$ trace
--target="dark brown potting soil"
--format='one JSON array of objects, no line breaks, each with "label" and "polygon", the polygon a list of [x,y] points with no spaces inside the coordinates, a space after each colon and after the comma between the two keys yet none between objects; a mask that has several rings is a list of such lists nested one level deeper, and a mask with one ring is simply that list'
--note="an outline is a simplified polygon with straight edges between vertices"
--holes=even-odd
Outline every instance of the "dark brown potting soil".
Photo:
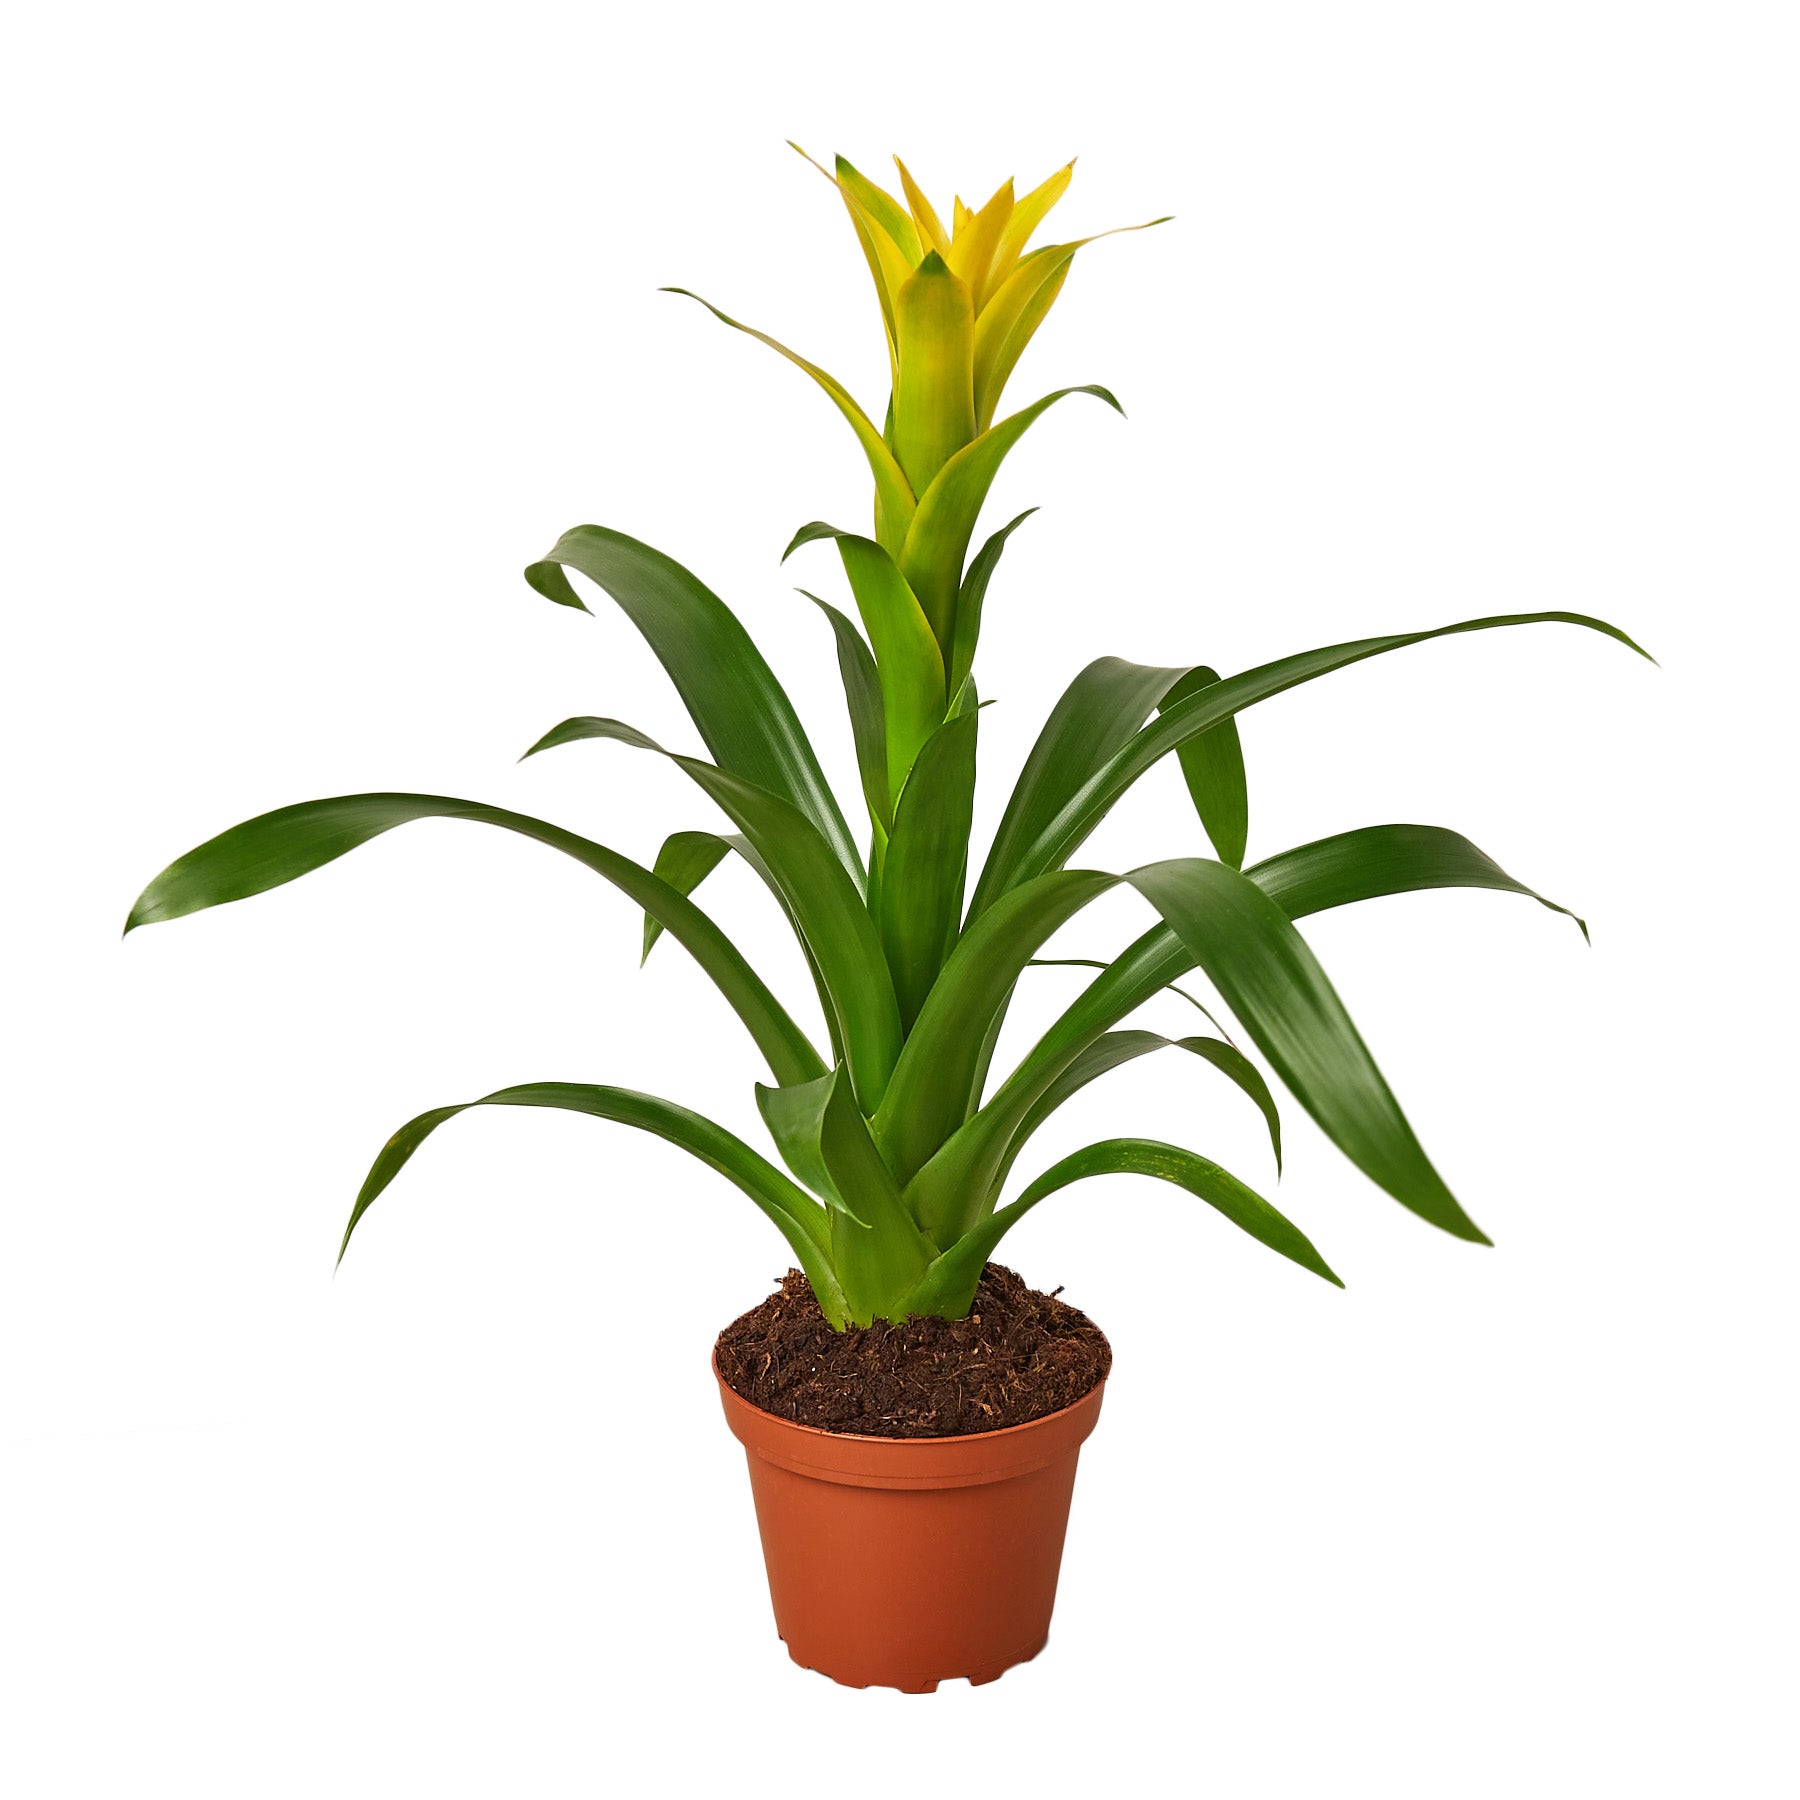
[{"label": "dark brown potting soil", "polygon": [[803,1274],[791,1269],[776,1292],[724,1329],[716,1342],[718,1374],[740,1397],[781,1418],[830,1431],[887,1437],[937,1437],[989,1431],[1029,1422],[1075,1403],[1108,1374],[1112,1354],[1105,1336],[1083,1313],[1053,1296],[1030,1289],[1014,1271],[990,1262],[986,1267],[969,1315],[961,1320],[922,1317],[836,1332],[829,1327]]}]

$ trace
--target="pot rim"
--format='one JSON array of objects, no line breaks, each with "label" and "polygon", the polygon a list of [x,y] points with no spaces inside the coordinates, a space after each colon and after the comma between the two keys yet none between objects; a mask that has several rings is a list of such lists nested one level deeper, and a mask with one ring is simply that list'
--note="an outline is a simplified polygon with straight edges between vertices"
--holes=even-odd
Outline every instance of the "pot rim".
[{"label": "pot rim", "polygon": [[981,1485],[1022,1475],[1072,1455],[1095,1427],[1106,1385],[1106,1377],[1071,1404],[1033,1420],[989,1431],[941,1436],[890,1437],[833,1431],[784,1419],[737,1394],[718,1371],[715,1349],[710,1361],[730,1429],[749,1453],[798,1474],[854,1486],[928,1488]]},{"label": "pot rim", "polygon": [[1093,1400],[1105,1387],[1110,1375],[1102,1377],[1093,1387],[1065,1407],[1018,1424],[979,1432],[958,1434],[897,1436],[836,1431],[788,1420],[757,1405],[730,1387],[717,1368],[716,1349],[709,1357],[709,1364],[716,1379],[732,1400],[783,1429],[838,1442],[887,1445],[966,1444],[997,1441],[1018,1433],[1031,1431],[1072,1414]]}]

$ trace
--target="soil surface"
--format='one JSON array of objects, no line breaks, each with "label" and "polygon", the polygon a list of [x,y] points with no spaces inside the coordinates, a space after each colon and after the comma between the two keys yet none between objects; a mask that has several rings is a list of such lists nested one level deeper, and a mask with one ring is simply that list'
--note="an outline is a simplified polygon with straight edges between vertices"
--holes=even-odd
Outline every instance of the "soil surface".
[{"label": "soil surface", "polygon": [[1112,1354],[1105,1336],[1083,1313],[1053,1296],[1030,1289],[1014,1271],[992,1262],[986,1266],[969,1316],[957,1321],[917,1316],[900,1325],[879,1321],[869,1327],[832,1331],[802,1273],[790,1269],[775,1293],[724,1329],[716,1343],[717,1369],[728,1386],[753,1405],[790,1421],[830,1431],[884,1437],[937,1437],[982,1432],[1023,1424],[1075,1403],[1108,1374]]}]

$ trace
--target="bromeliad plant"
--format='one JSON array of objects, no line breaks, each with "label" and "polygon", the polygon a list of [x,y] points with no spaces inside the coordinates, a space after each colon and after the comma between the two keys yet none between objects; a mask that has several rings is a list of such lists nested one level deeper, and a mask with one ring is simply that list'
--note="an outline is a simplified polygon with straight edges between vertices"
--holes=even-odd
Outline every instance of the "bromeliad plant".
[{"label": "bromeliad plant", "polygon": [[[948,229],[902,164],[900,201],[840,158],[828,174],[847,211],[875,284],[890,357],[891,398],[880,429],[833,377],[765,335],[709,309],[794,362],[829,396],[854,431],[875,481],[873,535],[809,523],[789,546],[835,545],[861,624],[812,595],[834,634],[868,822],[863,853],[786,694],[735,615],[689,571],[651,547],[599,525],[572,529],[525,576],[549,600],[586,611],[569,572],[596,583],[643,634],[677,688],[709,757],[666,751],[629,725],[599,716],[565,720],[530,752],[601,738],[670,758],[733,828],[674,832],[649,867],[548,822],[471,801],[414,794],[362,794],[287,807],[233,828],[170,865],[139,898],[126,929],[267,891],[413,819],[454,817],[500,827],[546,843],[602,875],[644,910],[644,955],[666,931],[698,961],[749,1032],[770,1072],[756,1100],[787,1173],[724,1128],[669,1101],[612,1086],[533,1082],[467,1104],[566,1108],[653,1131],[708,1163],[748,1194],[781,1231],[834,1327],[968,1311],[981,1268],[1010,1229],[1046,1196],[1085,1177],[1125,1171],[1163,1178],[1200,1197],[1257,1240],[1334,1283],[1338,1279],[1305,1235],[1242,1181],[1189,1149],[1131,1137],[1098,1142],[1059,1161],[1002,1207],[1001,1192],[1033,1134],[1063,1102],[1108,1070],[1155,1050],[1179,1047],[1235,1084],[1263,1113],[1279,1164],[1279,1115],[1264,1076],[1223,1034],[1167,1039],[1124,1022],[1194,968],[1203,971],[1284,1086],[1350,1160],[1403,1205],[1459,1238],[1486,1242],[1429,1161],[1296,922],[1323,909],[1422,888],[1499,888],[1543,901],[1453,830],[1377,824],[1243,865],[1249,808],[1235,715],[1259,701],[1350,664],[1442,636],[1549,620],[1581,625],[1638,646],[1602,620],[1559,612],[1499,616],[1328,646],[1223,678],[1208,666],[1148,667],[1106,656],[1076,675],[1039,734],[968,891],[979,713],[972,672],[984,602],[1017,517],[968,554],[978,516],[1002,460],[1042,412],[1072,392],[1118,404],[1103,387],[1060,389],[996,421],[1001,392],[1088,239],[1027,247],[1070,181],[1072,164],[1017,200],[1009,182],[976,211],[956,202]],[[1147,900],[1158,921],[1110,961],[1003,1078],[990,1070],[1008,1004],[1051,935],[1097,897],[1123,883]],[[804,1031],[692,893],[733,852],[755,869],[794,929],[817,990],[827,1044]],[[1131,784],[1172,753],[1216,856],[1183,856],[1114,874],[1069,864]],[[343,1242],[429,1134],[466,1106],[424,1112],[385,1145],[355,1201]]]}]

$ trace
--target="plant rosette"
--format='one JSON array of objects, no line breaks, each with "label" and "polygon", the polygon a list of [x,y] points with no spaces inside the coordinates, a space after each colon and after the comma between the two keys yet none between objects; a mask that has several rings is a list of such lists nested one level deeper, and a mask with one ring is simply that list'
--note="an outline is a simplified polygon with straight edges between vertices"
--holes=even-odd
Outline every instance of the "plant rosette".
[{"label": "plant rosette", "polygon": [[[1105,655],[1075,674],[1026,757],[979,864],[970,855],[980,719],[974,667],[987,592],[1022,514],[969,550],[1002,460],[1046,411],[1073,394],[1119,404],[1102,386],[1061,388],[1000,417],[1002,391],[1089,239],[1031,243],[1070,183],[1072,164],[1019,198],[1008,181],[978,210],[955,201],[948,228],[902,164],[897,198],[839,158],[828,171],[874,280],[892,386],[880,428],[834,377],[765,334],[701,304],[799,366],[850,425],[874,481],[869,533],[813,522],[796,532],[786,554],[825,544],[841,563],[852,611],[807,592],[833,638],[856,754],[863,822],[853,830],[786,692],[734,613],[693,574],[658,550],[599,524],[569,530],[525,577],[548,600],[586,612],[574,575],[611,599],[648,641],[683,702],[706,754],[666,748],[610,716],[565,719],[526,754],[592,740],[671,760],[726,823],[674,830],[647,864],[563,827],[500,807],[432,794],[363,793],[289,806],[234,827],[173,862],[139,896],[126,930],[271,890],[413,820],[457,818],[525,835],[585,865],[642,908],[644,958],[665,932],[693,956],[748,1033],[768,1072],[755,1097],[779,1163],[711,1120],[665,1098],[593,1082],[535,1081],[419,1114],[384,1145],[354,1202],[341,1246],[428,1136],[471,1105],[557,1107],[632,1126],[676,1144],[735,1184],[782,1234],[825,1330],[857,1346],[962,1326],[1000,1241],[1042,1201],[1089,1177],[1137,1173],[1184,1189],[1264,1246],[1341,1287],[1314,1243],[1254,1188],[1193,1149],[1132,1136],[1088,1144],[1004,1195],[1036,1129],[1093,1080],[1143,1055],[1173,1049],[1230,1083],[1264,1120],[1278,1171],[1281,1119],[1264,1067],[1357,1168],[1404,1206],[1458,1239],[1488,1242],[1433,1166],[1298,925],[1316,912],[1422,888],[1504,889],[1563,913],[1452,829],[1412,822],[1358,827],[1245,864],[1250,810],[1236,715],[1267,698],[1368,659],[1460,634],[1555,621],[1633,641],[1604,620],[1562,611],[1499,615],[1334,644],[1224,676],[1205,663],[1153,668]],[[1102,1386],[1001,1429],[945,1429],[929,1415],[899,1416],[899,1435],[828,1429],[759,1404],[720,1378],[727,1418],[749,1461],[779,1627],[795,1659],[844,1681],[925,1690],[951,1675],[986,1681],[1039,1649],[1047,1630],[1078,1448],[1098,1415]],[[812,979],[820,1022],[805,1029],[693,894],[730,855],[748,863],[794,931]],[[1137,779],[1172,754],[1212,851],[1110,872],[1073,860]],[[1048,960],[1088,967],[1088,983],[1010,1069],[992,1067],[1013,995]],[[1107,958],[1044,958],[1049,939],[1099,896],[1124,886],[1148,905],[1149,929]],[[1198,970],[1249,1041],[1244,1049],[1195,1001],[1210,1029],[1173,1039],[1127,1024],[1144,1006]],[[1011,1373],[1029,1388],[1031,1356]]]}]

